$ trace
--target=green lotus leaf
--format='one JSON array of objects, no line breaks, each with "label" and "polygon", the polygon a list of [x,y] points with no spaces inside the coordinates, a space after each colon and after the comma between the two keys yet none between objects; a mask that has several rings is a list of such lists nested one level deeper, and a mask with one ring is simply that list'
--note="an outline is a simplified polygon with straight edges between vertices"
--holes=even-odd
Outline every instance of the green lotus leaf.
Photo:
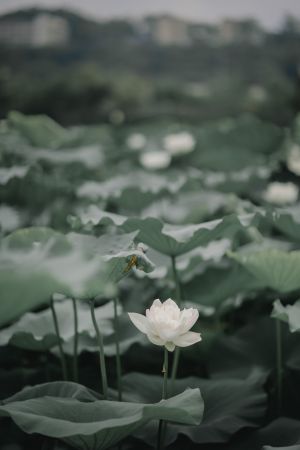
[{"label": "green lotus leaf", "polygon": [[[198,247],[187,253],[181,255],[176,258],[176,267],[182,284],[187,283],[192,280],[195,276],[203,274],[211,267],[227,266],[222,260],[223,258],[231,247],[231,241],[225,238],[215,241],[211,241],[206,247]],[[137,272],[137,276],[140,278],[146,277],[152,279],[162,279],[168,276],[173,277],[171,265],[171,261],[169,257],[149,247],[147,254],[156,267],[154,269],[151,273]]]},{"label": "green lotus leaf", "polygon": [[258,221],[260,217],[258,214],[250,213],[242,216],[234,215],[225,216],[224,218],[195,225],[186,225],[178,226],[169,224],[165,224],[158,219],[149,217],[144,219],[134,218],[129,218],[120,215],[104,212],[94,205],[86,212],[79,212],[79,216],[83,225],[93,224],[94,226],[114,224],[127,232],[139,230],[138,239],[159,252],[171,256],[177,256],[188,252],[199,246],[206,246],[210,241],[219,239],[225,236],[229,238],[237,232],[251,226]]},{"label": "green lotus leaf", "polygon": [[18,230],[5,237],[2,241],[2,248],[13,251],[15,250],[24,251],[30,251],[34,248],[37,248],[41,246],[46,246],[48,253],[52,256],[64,254],[73,248],[71,246],[63,234],[50,228],[42,227],[32,227]]},{"label": "green lotus leaf", "polygon": [[[72,297],[85,299],[101,295],[110,297],[115,295],[114,284],[129,273],[130,269],[135,265],[138,269],[149,271],[153,269],[153,265],[142,251],[134,247],[133,242],[136,232],[120,236],[103,236],[99,238],[72,233],[67,236],[46,228],[29,228],[23,230],[19,230],[2,240],[0,256],[0,283],[2,295],[0,303],[0,326],[17,318],[22,314],[38,306],[48,303],[52,295],[56,292]],[[130,263],[134,257],[134,264]]]},{"label": "green lotus leaf", "polygon": [[[167,190],[163,190],[157,193],[155,193],[148,191],[142,191],[132,187],[128,187],[122,191],[119,197],[115,198],[115,196],[110,202],[118,211],[120,214],[131,215],[139,215],[144,208],[145,208],[158,198],[164,195],[168,197],[170,195]],[[96,203],[99,204],[99,202]]]},{"label": "green lotus leaf", "polygon": [[227,263],[216,265],[203,266],[202,274],[198,266],[198,275],[195,271],[195,276],[190,279],[190,274],[184,275],[183,281],[183,289],[185,298],[194,303],[220,311],[234,308],[241,303],[244,297],[253,295],[253,293],[263,288],[263,284],[245,269],[237,264],[231,264]]},{"label": "green lotus leaf", "polygon": [[18,112],[14,111],[8,115],[8,122],[9,126],[16,130],[27,139],[30,144],[36,147],[57,148],[67,139],[67,131],[50,118],[42,115],[30,116],[26,116]]},{"label": "green lotus leaf", "polygon": [[[201,426],[185,427],[181,425],[167,424],[166,443],[168,445],[174,442],[180,433],[194,442],[206,444],[211,443],[219,443],[228,441],[232,435],[242,428],[257,426],[265,411],[267,398],[263,388],[265,377],[260,375],[255,375],[242,380],[229,379],[215,380],[210,380],[191,377],[177,380],[174,385],[173,395],[181,392],[188,387],[193,388],[199,388],[202,393],[205,407]],[[160,400],[162,377],[135,373],[124,375],[122,382],[125,400],[139,402],[155,402]],[[136,432],[135,436],[154,446],[157,431],[151,423]]]},{"label": "green lotus leaf", "polygon": [[282,233],[287,236],[293,241],[300,243],[300,207],[299,203],[294,205],[289,207],[283,208],[279,208],[275,210],[269,211],[265,218]]},{"label": "green lotus leaf", "polygon": [[300,444],[298,444],[294,445],[281,447],[276,446],[265,446],[264,445],[263,450],[300,450]]},{"label": "green lotus leaf", "polygon": [[[145,336],[132,325],[127,313],[119,315],[118,317],[119,325],[118,337],[119,341],[119,348],[120,354],[125,354],[133,345],[138,344],[145,346],[150,344]],[[104,352],[107,357],[116,356],[116,337],[113,320],[108,323],[105,321],[103,329],[102,327],[102,323],[99,316],[99,324],[103,333]],[[82,333],[78,338],[78,354],[85,352],[98,352],[99,350],[96,337],[94,335],[93,330],[89,333]],[[63,349],[66,354],[73,355],[74,349],[73,338],[63,344]]]},{"label": "green lotus leaf", "polygon": [[139,191],[145,193],[157,194],[162,193],[176,193],[182,186],[186,180],[185,175],[179,175],[176,179],[173,177],[164,176],[143,171],[134,171],[136,172],[109,178],[109,179],[102,182],[92,181],[87,181],[78,188],[77,192],[78,198],[87,198],[94,201],[101,199],[112,199],[119,198],[125,190],[130,189]]},{"label": "green lotus leaf", "polygon": [[129,273],[131,268],[135,267],[139,270],[149,273],[154,269],[154,265],[140,247],[134,245],[134,241],[139,231],[133,231],[133,232],[121,235],[104,235],[98,238],[86,235],[74,233],[70,233],[67,235],[68,239],[74,247],[93,257],[99,256],[103,261],[106,267],[107,279],[111,282],[117,282]]},{"label": "green lotus leaf", "polygon": [[45,149],[40,149],[28,150],[28,156],[29,160],[33,162],[38,161],[46,161],[54,165],[65,165],[77,163],[87,168],[91,170],[101,166],[104,158],[100,146],[94,145],[93,146],[74,148],[76,149],[68,149],[66,148],[57,150]]},{"label": "green lotus leaf", "polygon": [[[55,331],[51,309],[36,313],[26,313],[16,322],[9,327],[0,331],[0,347],[9,344],[24,349],[38,351],[43,351],[48,350],[58,345],[58,339]],[[73,309],[71,300],[56,301],[55,307],[62,343],[72,343],[72,353],[73,355],[74,324]],[[95,331],[91,319],[91,314],[89,305],[85,302],[77,301],[78,328],[77,330],[79,337],[86,336],[95,339]],[[113,301],[106,304],[106,305],[95,308],[95,312],[96,318],[101,330],[104,335],[109,335],[113,333],[113,326],[111,320],[114,315]]]},{"label": "green lotus leaf", "polygon": [[231,253],[230,256],[241,264],[259,280],[262,284],[279,292],[288,292],[300,289],[300,251],[295,251],[289,252],[278,249],[262,249],[264,250],[253,252],[255,253],[249,252]]},{"label": "green lotus leaf", "polygon": [[237,171],[249,167],[273,164],[280,158],[281,154],[280,150],[284,135],[281,129],[275,125],[266,123],[252,116],[246,115],[238,119],[226,119],[202,126],[197,134],[197,146],[200,150],[191,154],[190,165],[201,169],[220,170],[221,167],[224,172]]},{"label": "green lotus leaf", "polygon": [[0,404],[1,405],[17,402],[21,402],[35,398],[56,397],[71,399],[76,399],[83,402],[91,402],[102,399],[102,395],[91,389],[87,388],[87,387],[77,383],[64,381],[57,381],[55,382],[46,383],[33,386],[28,386],[23,388],[23,389],[9,397],[1,401]]},{"label": "green lotus leaf", "polygon": [[[267,375],[275,371],[276,365],[276,330],[275,321],[268,317],[261,318],[243,327],[231,335],[220,334],[215,340],[211,349],[208,362],[208,372],[212,377],[220,379],[231,377],[242,379],[252,373],[262,373]],[[283,365],[290,365],[294,361],[295,355],[299,354],[298,335],[290,333],[287,326],[283,323],[282,330],[282,345],[285,350],[283,356]]]},{"label": "green lotus leaf", "polygon": [[200,423],[203,411],[203,401],[199,389],[189,389],[169,399],[150,404],[110,401],[93,399],[93,393],[82,386],[72,383],[55,383],[49,383],[45,385],[27,388],[25,392],[16,395],[0,404],[0,416],[9,417],[26,433],[36,433],[61,440],[69,445],[79,449],[86,450],[106,449],[113,446],[142,426],[151,421],[156,421],[156,429],[160,419],[190,425],[195,425]]},{"label": "green lotus leaf", "polygon": [[234,202],[232,200],[232,195],[211,191],[193,191],[191,192],[184,192],[179,194],[174,198],[165,198],[153,203],[145,209],[142,212],[143,217],[154,217],[166,222],[174,224],[198,223],[209,219],[216,216],[217,213],[223,210],[227,210],[229,204]]},{"label": "green lotus leaf", "polygon": [[202,176],[204,186],[208,189],[212,189],[226,193],[234,193],[239,196],[249,197],[249,195],[261,190],[265,189],[272,170],[270,166],[253,167],[252,166],[236,171],[223,172],[213,171],[206,171]]},{"label": "green lotus leaf", "polygon": [[89,298],[105,294],[110,296],[115,294],[115,288],[107,273],[107,267],[102,258],[97,255],[92,256],[87,251],[77,248],[63,235],[48,229],[33,228],[20,230],[3,239],[0,254],[0,282],[1,290],[0,313],[0,326],[16,319],[29,310],[48,303],[53,294],[57,292],[75,298]]},{"label": "green lotus leaf", "polygon": [[193,279],[196,275],[201,274],[211,265],[216,266],[219,264],[230,249],[231,245],[231,241],[225,238],[214,241],[209,242],[208,246],[202,247],[198,247],[191,251],[180,256],[176,260],[176,267],[180,278],[183,283],[185,283]]}]

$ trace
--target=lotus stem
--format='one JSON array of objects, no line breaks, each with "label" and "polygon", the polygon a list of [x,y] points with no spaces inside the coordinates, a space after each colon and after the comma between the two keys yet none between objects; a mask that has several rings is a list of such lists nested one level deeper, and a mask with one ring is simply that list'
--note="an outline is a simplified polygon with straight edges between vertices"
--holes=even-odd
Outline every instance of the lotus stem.
[{"label": "lotus stem", "polygon": [[121,362],[120,351],[120,341],[119,328],[118,307],[118,299],[116,298],[115,297],[113,301],[114,305],[114,322],[115,330],[116,352],[116,363],[117,377],[118,399],[120,401],[122,401],[122,378],[121,380],[122,374]]},{"label": "lotus stem", "polygon": [[[176,258],[175,256],[171,256],[172,268],[173,277],[175,284],[175,299],[179,307],[180,307],[182,299],[182,295],[180,283],[178,274],[176,266]],[[177,376],[178,366],[179,365],[180,349],[179,347],[176,347],[174,354],[173,364],[172,368],[171,379],[171,390],[173,390],[175,380]]]},{"label": "lotus stem", "polygon": [[62,340],[60,334],[58,320],[54,304],[54,302],[53,298],[51,298],[50,303],[51,311],[55,329],[55,331],[58,341],[58,345],[60,356],[63,380],[67,380],[68,379],[67,368],[66,360],[64,352],[63,353]]},{"label": "lotus stem", "polygon": [[[164,356],[163,371],[162,369],[163,375],[163,383],[162,396],[162,400],[167,399],[168,394],[167,390],[168,372],[168,351],[165,347],[164,350]],[[164,445],[165,423],[162,419],[159,422],[158,432],[157,443],[157,450],[162,450],[164,449]]]},{"label": "lotus stem", "polygon": [[182,296],[180,283],[178,274],[176,266],[176,258],[175,256],[171,256],[172,268],[173,279],[175,283],[175,299],[179,307],[180,307],[182,299]]},{"label": "lotus stem", "polygon": [[108,395],[108,390],[107,375],[106,368],[104,351],[103,338],[97,323],[95,315],[95,303],[93,299],[91,302],[91,315],[94,327],[96,334],[97,341],[99,352],[99,356],[100,368],[102,383],[102,389],[104,398],[107,399]]},{"label": "lotus stem", "polygon": [[283,375],[282,352],[282,325],[279,319],[275,319],[276,325],[276,373],[277,383],[276,381],[277,387],[277,401],[278,415],[280,415],[282,406],[282,381]]},{"label": "lotus stem", "polygon": [[76,299],[72,298],[73,311],[74,315],[74,341],[73,362],[73,377],[75,382],[78,382],[79,378],[78,373],[78,315]]},{"label": "lotus stem", "polygon": [[252,226],[250,226],[247,231],[249,236],[253,242],[258,243],[260,243],[259,244],[263,242],[264,238],[263,236],[257,228],[258,227]]},{"label": "lotus stem", "polygon": [[180,355],[180,348],[178,347],[176,347],[174,353],[173,363],[172,367],[171,380],[171,389],[172,391],[174,387],[174,383],[176,379],[177,375],[178,368]]}]

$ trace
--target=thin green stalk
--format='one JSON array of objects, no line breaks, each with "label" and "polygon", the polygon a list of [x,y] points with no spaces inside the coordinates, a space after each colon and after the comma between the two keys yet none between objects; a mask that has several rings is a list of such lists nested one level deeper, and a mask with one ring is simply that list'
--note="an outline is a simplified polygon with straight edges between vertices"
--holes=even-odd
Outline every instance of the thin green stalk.
[{"label": "thin green stalk", "polygon": [[283,374],[282,353],[282,330],[281,321],[278,319],[276,319],[276,362],[277,394],[277,402],[278,414],[282,413],[281,412],[282,404],[282,380]]},{"label": "thin green stalk", "polygon": [[162,371],[164,376],[163,379],[163,386],[162,399],[167,399],[168,395],[167,387],[168,375],[168,351],[165,347],[164,349],[164,358],[163,371]]},{"label": "thin green stalk", "polygon": [[[163,375],[163,382],[162,399],[167,399],[168,394],[167,390],[168,372],[168,351],[165,347],[164,350],[164,356],[163,371],[162,369]],[[163,450],[164,448],[164,436],[165,432],[164,427],[165,423],[162,419],[159,422],[158,432],[157,443],[157,450]]]},{"label": "thin green stalk", "polygon": [[247,229],[247,231],[248,235],[254,243],[259,243],[259,244],[263,242],[264,238],[263,236],[257,228],[253,226],[252,226]]},{"label": "thin green stalk", "polygon": [[173,279],[175,283],[175,300],[177,303],[180,308],[182,297],[181,288],[178,274],[176,266],[176,258],[175,256],[171,256],[172,268]]},{"label": "thin green stalk", "polygon": [[174,353],[173,363],[172,367],[171,378],[171,391],[173,391],[174,385],[177,375],[178,368],[180,355],[180,348],[178,347],[176,347]]},{"label": "thin green stalk", "polygon": [[107,399],[108,395],[108,390],[107,375],[106,368],[104,351],[103,338],[97,323],[95,315],[95,305],[94,301],[91,301],[91,315],[96,335],[99,351],[99,355],[100,367],[102,382],[102,389],[104,398]]},{"label": "thin green stalk", "polygon": [[58,341],[58,345],[60,356],[60,357],[63,379],[66,380],[68,379],[67,368],[66,360],[64,352],[63,353],[62,340],[60,334],[58,321],[57,316],[54,305],[54,301],[51,297],[50,304],[51,310],[56,334]]},{"label": "thin green stalk", "polygon": [[73,377],[75,382],[78,382],[79,378],[78,373],[78,315],[76,299],[72,298],[73,311],[74,315],[74,340],[73,361]]},{"label": "thin green stalk", "polygon": [[120,401],[122,401],[122,379],[121,381],[122,373],[121,365],[120,348],[120,343],[119,328],[118,307],[118,299],[114,297],[114,322],[115,328],[116,350],[116,363],[117,377],[118,399]]},{"label": "thin green stalk", "polygon": [[[172,268],[173,277],[175,284],[176,289],[175,292],[175,299],[179,307],[180,307],[182,299],[180,282],[176,266],[176,258],[175,256],[171,256]],[[180,348],[176,347],[174,354],[173,364],[172,368],[171,379],[171,390],[173,390],[174,384],[177,374],[179,362],[180,352]]]}]

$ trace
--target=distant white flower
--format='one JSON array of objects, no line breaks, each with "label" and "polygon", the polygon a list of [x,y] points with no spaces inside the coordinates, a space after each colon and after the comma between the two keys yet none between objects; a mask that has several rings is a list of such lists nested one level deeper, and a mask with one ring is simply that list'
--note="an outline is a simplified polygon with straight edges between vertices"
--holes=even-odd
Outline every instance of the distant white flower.
[{"label": "distant white flower", "polygon": [[139,133],[134,133],[129,136],[128,137],[126,143],[129,148],[136,151],[140,150],[144,148],[146,144],[146,138],[143,134]]},{"label": "distant white flower", "polygon": [[163,151],[151,151],[143,153],[140,157],[140,162],[142,166],[148,169],[162,169],[167,168],[170,164],[171,160],[171,156],[167,153]]},{"label": "distant white flower", "polygon": [[186,132],[176,133],[167,135],[164,139],[164,147],[166,151],[172,155],[177,155],[190,153],[194,150],[196,142],[194,137],[190,133]]},{"label": "distant white flower", "polygon": [[257,85],[251,85],[248,91],[248,98],[253,101],[258,103],[262,103],[266,101],[268,98],[268,94],[266,90],[263,86]]},{"label": "distant white flower", "polygon": [[21,226],[22,222],[20,213],[14,208],[11,207],[6,205],[1,205],[0,208],[0,230],[4,231],[5,232],[12,231],[16,229]]},{"label": "distant white flower", "polygon": [[291,147],[287,160],[287,166],[289,170],[293,173],[297,175],[300,175],[300,146],[296,144],[295,144]]},{"label": "distant white flower", "polygon": [[190,83],[186,85],[186,89],[185,90],[187,94],[193,97],[200,99],[205,99],[211,96],[212,92],[208,85],[204,83]]},{"label": "distant white flower", "polygon": [[128,313],[130,318],[133,323],[142,333],[146,334],[148,338],[153,344],[166,347],[168,351],[174,351],[176,346],[183,347],[189,346],[201,341],[201,337],[200,333],[193,332],[189,331],[196,322],[198,318],[199,314],[197,309],[191,308],[180,310],[176,303],[171,298],[162,303],[159,299],[155,299],[150,309],[146,309],[146,316],[136,313]]},{"label": "distant white flower", "polygon": [[268,202],[274,204],[280,205],[291,204],[296,202],[298,198],[299,190],[297,186],[293,183],[289,182],[286,183],[274,182],[268,185],[267,190],[263,194],[263,198]]}]

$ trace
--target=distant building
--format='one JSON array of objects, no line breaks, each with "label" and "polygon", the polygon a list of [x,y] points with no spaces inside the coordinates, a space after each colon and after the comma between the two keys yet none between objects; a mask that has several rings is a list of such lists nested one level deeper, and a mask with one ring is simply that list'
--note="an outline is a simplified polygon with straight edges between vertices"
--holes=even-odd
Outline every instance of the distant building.
[{"label": "distant building", "polygon": [[260,45],[264,41],[266,34],[262,27],[254,19],[239,20],[241,21],[227,19],[218,24],[214,25],[202,23],[188,22],[178,18],[164,15],[165,16],[152,16],[137,22],[133,23],[135,30],[140,41],[151,41],[161,46],[185,46],[192,45],[196,43],[203,43],[214,47],[239,43],[245,44]]},{"label": "distant building", "polygon": [[7,45],[18,46],[39,47],[58,46],[63,45],[68,43],[70,38],[70,31],[68,22],[61,17],[50,14],[40,13],[30,19],[12,18],[2,19],[0,22],[0,43],[3,43]]},{"label": "distant building", "polygon": [[152,17],[147,19],[149,30],[151,36],[153,41],[160,45],[165,46],[170,46],[174,45],[181,46],[185,46],[190,44],[189,27],[188,23],[178,18],[170,16],[160,16],[158,17]]},{"label": "distant building", "polygon": [[235,43],[247,43],[257,45],[261,44],[263,42],[265,35],[264,31],[256,21],[251,19],[247,20],[238,21],[226,19],[227,20],[222,21],[218,28],[219,34],[219,43],[225,45]]},{"label": "distant building", "polygon": [[201,23],[199,24],[191,24],[190,27],[190,33],[192,41],[197,42],[201,42],[210,45],[214,46],[218,46],[220,41],[217,26],[206,24]]}]

